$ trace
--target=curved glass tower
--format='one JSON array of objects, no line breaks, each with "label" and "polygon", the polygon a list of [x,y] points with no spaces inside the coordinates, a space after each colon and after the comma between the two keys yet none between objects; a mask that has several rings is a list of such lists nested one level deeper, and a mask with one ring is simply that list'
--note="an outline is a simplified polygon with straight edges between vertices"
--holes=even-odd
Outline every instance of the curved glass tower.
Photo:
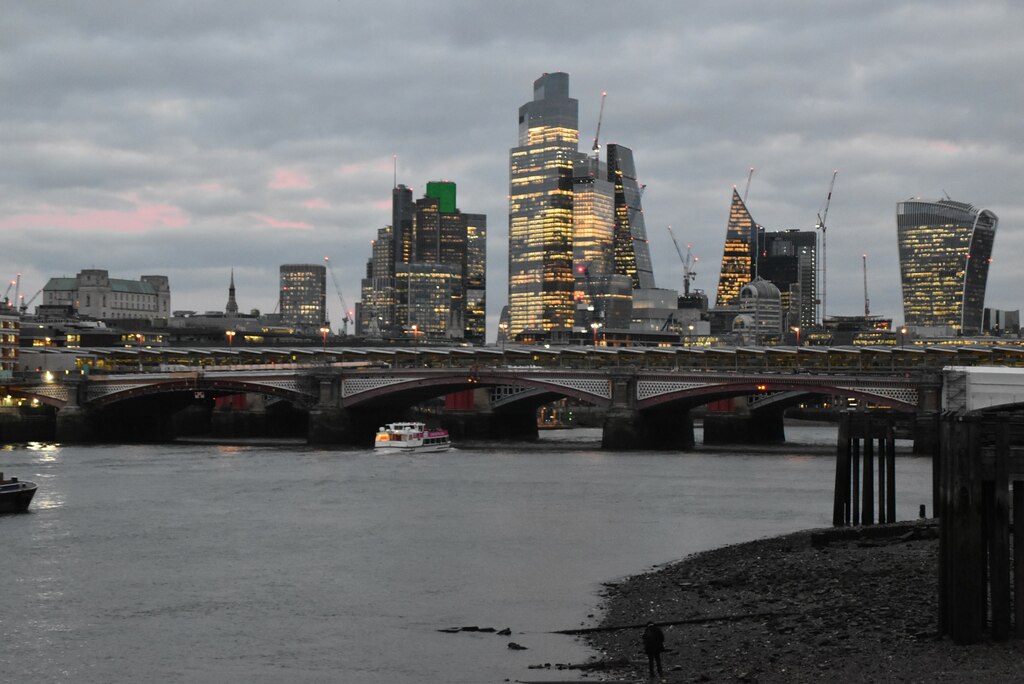
[{"label": "curved glass tower", "polygon": [[985,290],[998,219],[991,211],[977,209],[969,204],[946,199],[935,202],[914,200],[898,203],[897,210],[898,243],[905,324],[925,335],[942,335],[946,334],[975,335],[981,333],[984,309]]}]

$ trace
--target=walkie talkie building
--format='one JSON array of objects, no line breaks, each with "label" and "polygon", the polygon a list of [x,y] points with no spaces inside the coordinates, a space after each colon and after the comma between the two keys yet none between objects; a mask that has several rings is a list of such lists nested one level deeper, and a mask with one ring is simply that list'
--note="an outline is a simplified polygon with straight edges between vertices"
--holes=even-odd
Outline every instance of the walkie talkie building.
[{"label": "walkie talkie building", "polygon": [[912,200],[897,204],[898,243],[905,325],[924,335],[977,335],[982,331],[985,292],[998,218],[990,211],[977,209],[969,204],[946,199],[935,202]]}]

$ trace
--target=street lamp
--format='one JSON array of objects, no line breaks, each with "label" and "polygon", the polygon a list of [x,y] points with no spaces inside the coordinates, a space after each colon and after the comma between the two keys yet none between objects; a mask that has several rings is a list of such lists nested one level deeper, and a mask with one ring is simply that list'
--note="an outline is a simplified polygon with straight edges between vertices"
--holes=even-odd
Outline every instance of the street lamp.
[{"label": "street lamp", "polygon": [[689,324],[688,327],[687,346],[692,348],[692,338],[695,326],[693,324]]},{"label": "street lamp", "polygon": [[319,329],[322,335],[323,343],[323,349],[325,355],[326,353],[326,343],[327,335],[330,331],[330,328],[325,325]]},{"label": "street lamp", "polygon": [[501,345],[502,353],[505,349],[506,338],[509,325],[508,323],[503,321],[504,322],[500,322],[498,326],[500,331]]},{"label": "street lamp", "polygon": [[792,328],[795,333],[796,337],[796,346],[799,347],[801,342],[800,341],[800,336],[801,330],[799,326],[795,326]]},{"label": "street lamp", "polygon": [[594,321],[590,325],[593,331],[593,343],[596,348],[597,345],[597,330],[601,327],[601,323]]},{"label": "street lamp", "polygon": [[900,343],[901,351],[905,350],[905,339],[907,332],[907,328],[903,326],[900,330]]},{"label": "street lamp", "polygon": [[418,344],[418,324],[412,324],[412,326],[411,327],[414,341],[414,345]]},{"label": "street lamp", "polygon": [[233,340],[236,334],[236,330],[227,330],[225,333],[229,341],[229,348],[233,346]]}]

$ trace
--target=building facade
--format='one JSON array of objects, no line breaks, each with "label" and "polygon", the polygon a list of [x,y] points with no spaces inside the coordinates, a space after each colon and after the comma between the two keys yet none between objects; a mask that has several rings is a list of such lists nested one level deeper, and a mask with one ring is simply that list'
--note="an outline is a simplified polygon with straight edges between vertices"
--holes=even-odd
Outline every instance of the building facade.
[{"label": "building facade", "polygon": [[977,209],[969,204],[946,199],[935,202],[915,200],[898,203],[896,214],[904,315],[904,324],[920,335],[976,335],[982,332],[985,292],[998,218],[990,211]]},{"label": "building facade", "polygon": [[615,208],[615,227],[614,250],[615,272],[630,277],[634,289],[650,289],[656,287],[641,201],[643,188],[638,182],[632,149],[620,145],[610,143],[607,147],[607,158],[608,180],[614,184]]},{"label": "building facade", "polygon": [[20,326],[20,318],[13,306],[6,306],[4,302],[0,302],[0,380],[9,380],[17,366],[19,354],[20,338],[19,332]]},{"label": "building facade", "polygon": [[782,231],[766,231],[758,227],[758,245],[754,275],[758,276],[773,283],[780,291],[784,316],[784,324],[790,327],[797,326],[809,328],[816,323],[817,279],[817,233],[813,231],[803,231],[794,229]]},{"label": "building facade", "polygon": [[292,326],[299,330],[307,332],[315,332],[327,324],[326,299],[326,266],[321,264],[285,264],[280,266],[279,306],[282,323]]},{"label": "building facade", "polygon": [[373,337],[428,339],[456,339],[478,344],[484,343],[486,319],[486,215],[466,214],[457,209],[457,184],[447,181],[430,181],[422,198],[413,200],[412,190],[401,184],[393,190],[392,225],[379,229],[361,286],[362,300],[358,307],[358,334]]},{"label": "building facade", "polygon": [[165,275],[143,275],[136,281],[109,277],[108,271],[100,269],[85,269],[72,278],[62,277],[49,279],[43,290],[43,308],[52,311],[65,310],[68,314],[99,320],[147,320],[153,323],[166,323],[170,316],[171,307],[169,281]]},{"label": "building facade", "polygon": [[739,303],[740,292],[744,285],[752,280],[756,241],[757,226],[740,195],[734,187],[716,297],[716,308],[734,306]]},{"label": "building facade", "polygon": [[509,310],[508,336],[512,338],[526,330],[545,331],[555,327],[569,327],[573,325],[575,280],[572,259],[573,204],[573,169],[578,157],[578,100],[569,97],[569,75],[557,72],[543,75],[534,82],[534,99],[520,107],[518,146],[510,150],[508,302]]}]

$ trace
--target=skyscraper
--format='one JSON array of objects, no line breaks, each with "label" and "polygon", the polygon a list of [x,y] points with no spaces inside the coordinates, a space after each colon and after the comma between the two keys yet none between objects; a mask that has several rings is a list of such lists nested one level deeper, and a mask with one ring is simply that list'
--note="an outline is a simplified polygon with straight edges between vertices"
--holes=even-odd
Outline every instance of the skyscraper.
[{"label": "skyscraper", "polygon": [[359,309],[360,333],[395,337],[412,335],[418,340],[429,338],[463,339],[475,343],[484,343],[486,308],[485,290],[486,252],[486,216],[479,214],[463,214],[456,206],[456,184],[446,181],[428,182],[425,196],[413,202],[411,189],[399,184],[393,191],[392,224],[379,230],[362,284],[362,301]]},{"label": "skyscraper", "polygon": [[990,210],[979,210],[969,204],[946,199],[935,202],[914,200],[898,203],[896,215],[905,325],[921,334],[930,335],[953,334],[972,335],[979,334],[982,328],[985,292],[998,218]]},{"label": "skyscraper", "polygon": [[279,302],[282,321],[299,329],[311,332],[317,330],[327,322],[326,307],[326,266],[318,264],[285,264],[280,266],[280,285]]},{"label": "skyscraper", "polygon": [[524,330],[549,330],[554,327],[570,327],[574,322],[574,275],[572,258],[573,202],[573,167],[578,158],[578,100],[569,97],[569,75],[557,72],[543,75],[534,82],[534,99],[519,108],[519,145],[510,150],[509,262],[509,336],[513,337]]},{"label": "skyscraper", "polygon": [[615,244],[614,248],[615,272],[630,277],[634,288],[656,288],[641,202],[642,188],[637,181],[635,165],[632,150],[621,145],[609,144],[607,148],[608,164],[608,180],[614,184],[615,194]]},{"label": "skyscraper", "polygon": [[756,247],[755,240],[756,225],[744,202],[734,187],[716,298],[716,307],[720,308],[738,304],[741,288],[753,279],[753,259]]},{"label": "skyscraper", "polygon": [[800,326],[808,329],[816,323],[817,232],[793,229],[782,231],[766,231],[758,225],[758,248],[756,258],[755,274],[772,283],[779,289],[787,327]]}]

